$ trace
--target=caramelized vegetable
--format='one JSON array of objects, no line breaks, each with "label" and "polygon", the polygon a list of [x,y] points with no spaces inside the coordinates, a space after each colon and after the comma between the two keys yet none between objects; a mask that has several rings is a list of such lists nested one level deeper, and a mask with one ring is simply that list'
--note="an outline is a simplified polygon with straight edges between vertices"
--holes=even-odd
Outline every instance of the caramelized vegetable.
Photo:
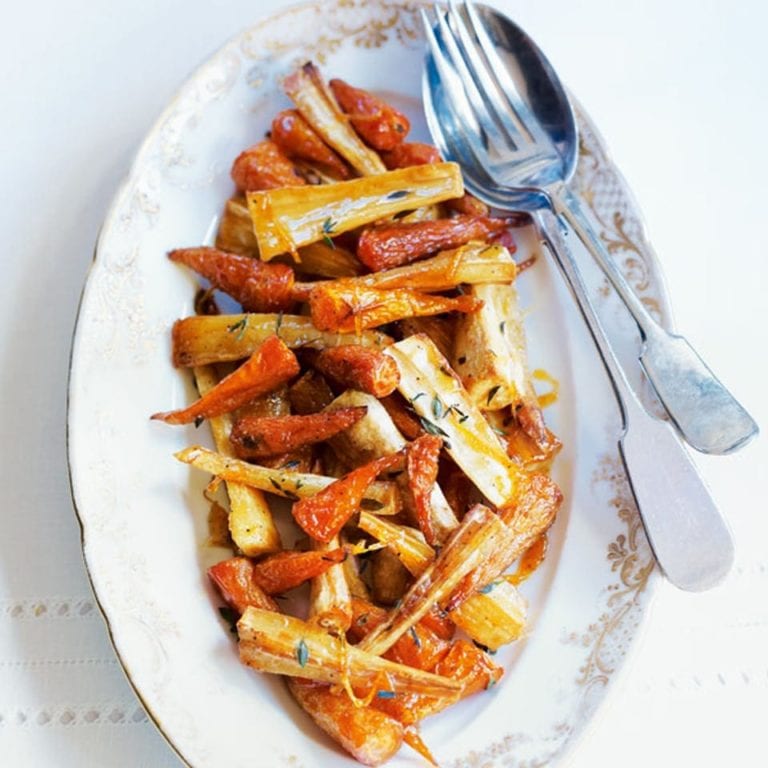
[{"label": "caramelized vegetable", "polygon": [[249,359],[191,406],[179,410],[155,414],[150,418],[158,419],[170,424],[189,424],[199,418],[206,418],[229,412],[242,405],[271,390],[299,373],[299,364],[293,352],[276,336],[271,336],[257,349]]},{"label": "caramelized vegetable", "polygon": [[[335,478],[295,471],[291,468],[271,468],[251,464],[238,459],[227,457],[199,446],[193,446],[175,454],[176,459],[203,471],[208,472],[226,481],[234,481],[289,499],[312,497],[335,482]],[[378,514],[396,514],[400,511],[401,503],[399,493],[395,484],[391,482],[377,482],[370,484],[363,497],[381,509]]]},{"label": "caramelized vegetable", "polygon": [[[232,481],[226,483],[226,489],[230,504],[228,519],[228,526],[231,537],[238,549],[244,554],[252,557],[280,550],[282,546],[280,537],[264,494],[259,490]],[[233,455],[229,437],[233,423],[229,414],[222,414],[208,419],[217,450],[227,456]],[[212,366],[200,366],[193,369],[199,393],[203,396],[213,389],[221,378]]]},{"label": "caramelized vegetable", "polygon": [[265,592],[259,584],[255,576],[255,566],[253,561],[246,557],[234,557],[217,564],[208,569],[208,575],[217,587],[222,596],[231,607],[241,614],[250,606],[267,610],[278,611],[278,606]]},{"label": "caramelized vegetable", "polygon": [[372,147],[377,150],[390,150],[402,142],[410,129],[410,123],[403,114],[369,92],[351,86],[339,79],[332,79],[329,84],[333,93],[341,107],[347,114],[357,133]]},{"label": "caramelized vegetable", "polygon": [[345,551],[339,547],[326,551],[298,551],[282,552],[269,556],[254,565],[254,580],[266,593],[271,595],[280,594],[294,588],[307,581],[324,573],[335,564],[341,563],[346,557]]},{"label": "caramelized vegetable", "polygon": [[[461,683],[462,687],[460,699],[491,687],[497,683],[503,675],[503,668],[495,664],[483,650],[465,640],[458,640],[451,646],[449,651],[435,664],[432,671]],[[448,696],[434,697],[414,693],[394,696],[390,698],[377,698],[371,705],[377,709],[388,714],[406,726],[415,724],[427,717],[441,711],[455,702],[457,698]]]},{"label": "caramelized vegetable", "polygon": [[562,502],[562,495],[556,484],[547,476],[543,474],[530,475],[519,495],[519,500],[514,506],[500,511],[500,516],[506,524],[494,550],[479,566],[474,572],[469,574],[456,589],[446,607],[449,611],[455,608],[465,599],[476,590],[489,584],[498,577],[536,541],[550,527]]},{"label": "caramelized vegetable", "polygon": [[331,412],[306,415],[292,415],[279,417],[253,418],[241,418],[235,424],[230,437],[238,457],[251,460],[255,460],[268,456],[285,453],[305,445],[317,443],[328,439],[339,432],[349,427],[365,415],[366,409],[363,407],[340,409]]},{"label": "caramelized vegetable", "polygon": [[270,138],[290,157],[297,157],[311,161],[317,164],[324,170],[339,179],[349,179],[349,171],[337,154],[327,146],[316,132],[296,110],[283,110],[272,121]]},{"label": "caramelized vegetable", "polygon": [[452,219],[444,219],[403,224],[399,223],[385,224],[364,231],[360,237],[357,249],[357,258],[372,271],[376,272],[409,263],[436,251],[458,247],[474,240],[485,240],[490,234],[502,231],[507,225],[506,220],[480,216],[458,216]]},{"label": "caramelized vegetable", "polygon": [[273,189],[289,186],[305,185],[305,181],[299,174],[291,162],[274,142],[265,140],[251,147],[240,154],[234,162],[231,171],[231,177],[241,192]]},{"label": "caramelized vegetable", "polygon": [[231,253],[258,258],[258,245],[254,234],[249,211],[245,198],[237,196],[227,201],[223,210],[217,233],[215,244],[216,248]]},{"label": "caramelized vegetable", "polygon": [[284,86],[285,92],[292,100],[304,118],[329,146],[335,150],[360,174],[364,176],[382,173],[385,168],[379,156],[364,144],[349,124],[347,118],[341,111],[332,93],[324,81],[320,72],[314,64],[309,62],[285,79]]},{"label": "caramelized vegetable", "polygon": [[[342,636],[350,626],[352,619],[352,598],[346,578],[344,565],[349,558],[344,558],[339,562],[334,563],[331,567],[312,578],[310,597],[310,616],[317,625],[338,636]],[[330,541],[324,544],[313,540],[312,547],[315,553],[328,558],[339,549],[339,537],[333,537]]]},{"label": "caramelized vegetable", "polygon": [[382,348],[391,343],[391,338],[380,332],[370,331],[358,335],[322,332],[316,328],[309,317],[294,315],[262,314],[239,314],[212,316],[193,316],[176,321],[172,329],[173,363],[177,366],[192,366],[240,360],[251,356],[268,337],[277,334],[287,346],[294,349],[305,347],[320,349],[341,344],[354,344]]},{"label": "caramelized vegetable", "polygon": [[300,247],[344,233],[396,213],[463,195],[463,184],[459,168],[455,163],[441,163],[383,172],[373,178],[362,178],[328,184],[284,188],[248,193],[247,198],[261,259],[268,261],[281,254],[295,254]]},{"label": "caramelized vegetable", "polygon": [[291,408],[298,414],[304,415],[320,412],[334,400],[333,393],[323,376],[315,370],[309,370],[289,388],[289,397]]},{"label": "caramelized vegetable", "polygon": [[422,573],[396,608],[391,611],[386,621],[363,640],[359,647],[367,652],[378,655],[386,651],[436,604],[440,604],[447,600],[461,580],[489,556],[505,526],[495,514],[481,505],[475,505],[467,514],[443,547],[437,557]]},{"label": "caramelized vegetable", "polygon": [[239,647],[242,661],[259,671],[292,676],[345,686],[373,693],[383,679],[396,691],[411,691],[438,696],[460,692],[461,684],[453,680],[397,663],[366,652],[355,646],[348,646],[345,640],[330,635],[323,629],[294,617],[248,606],[237,625],[240,640]]},{"label": "caramelized vegetable", "polygon": [[[471,243],[407,265],[356,277],[344,281],[345,285],[354,284],[382,290],[386,289],[403,288],[428,292],[448,290],[463,284],[478,284],[514,281],[518,268],[507,249],[498,245],[487,245],[483,243]],[[296,283],[294,287],[294,295],[302,300],[309,296],[314,284]]]},{"label": "caramelized vegetable", "polygon": [[437,148],[431,145],[417,142],[409,143],[404,142],[395,146],[390,150],[381,152],[381,156],[387,168],[392,169],[408,167],[418,165],[431,164],[441,162],[441,157]]},{"label": "caramelized vegetable", "polygon": [[443,442],[441,437],[427,434],[418,438],[409,445],[406,452],[407,462],[407,470],[410,488],[414,500],[415,510],[419,526],[425,537],[428,544],[434,546],[441,543],[436,537],[432,524],[431,496],[436,482],[438,469],[438,461]]},{"label": "caramelized vegetable", "polygon": [[302,499],[294,504],[292,511],[293,517],[302,529],[316,540],[326,542],[339,533],[342,527],[358,509],[368,488],[380,473],[392,468],[402,461],[402,457],[396,453],[374,461],[354,470],[311,497]]},{"label": "caramelized vegetable", "polygon": [[272,312],[290,309],[293,303],[292,291],[294,279],[293,271],[289,266],[280,264],[266,264],[256,259],[231,253],[208,247],[175,249],[168,254],[172,261],[186,265],[206,278],[214,287],[227,293],[240,303],[246,312]]},{"label": "caramelized vegetable", "polygon": [[481,304],[467,295],[450,298],[419,293],[405,289],[378,290],[340,281],[326,286],[320,285],[310,293],[310,306],[312,321],[316,328],[327,331],[356,332],[377,327],[406,317],[434,315],[454,311],[470,314],[480,308]]},{"label": "caramelized vegetable", "polygon": [[329,685],[298,678],[289,678],[288,688],[298,703],[313,719],[318,726],[363,765],[378,766],[390,759],[400,748],[403,741],[404,729],[401,723],[384,713],[372,708],[357,706],[346,694],[332,691]]},{"label": "caramelized vegetable", "polygon": [[359,390],[380,398],[390,395],[396,388],[399,381],[399,373],[393,360],[376,350],[358,345],[342,345],[324,350],[319,354],[314,362],[315,367],[333,381],[344,387]]}]

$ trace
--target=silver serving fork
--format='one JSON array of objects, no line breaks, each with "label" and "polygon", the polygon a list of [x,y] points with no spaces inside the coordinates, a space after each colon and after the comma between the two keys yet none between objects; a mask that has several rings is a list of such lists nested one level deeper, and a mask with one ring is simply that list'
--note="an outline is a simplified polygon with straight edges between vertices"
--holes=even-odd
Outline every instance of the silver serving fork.
[{"label": "silver serving fork", "polygon": [[759,432],[753,419],[720,382],[683,337],[668,333],[653,319],[621,274],[567,184],[575,170],[578,157],[578,134],[570,103],[551,65],[527,35],[506,18],[482,6],[449,0],[447,12],[433,10],[433,19],[422,9],[431,55],[431,85],[441,89],[434,99],[425,92],[430,128],[443,153],[467,166],[479,169],[490,184],[509,190],[518,209],[536,210],[549,207],[563,218],[588,248],[638,324],[643,343],[639,359],[658,397],[683,438],[696,449],[708,453],[727,453],[741,447]]},{"label": "silver serving fork", "polygon": [[[728,573],[733,561],[733,542],[727,525],[683,446],[670,425],[649,415],[632,390],[592,306],[552,202],[552,187],[567,177],[563,153],[552,133],[544,130],[516,89],[502,81],[507,65],[493,66],[493,51],[486,50],[490,37],[485,30],[485,20],[512,25],[505,17],[483,8],[483,21],[475,8],[451,0],[447,16],[438,8],[433,19],[422,10],[430,51],[425,80],[425,105],[430,128],[444,155],[461,163],[468,189],[493,207],[529,210],[538,224],[574,296],[591,333],[617,397],[623,424],[618,446],[654,553],[667,578],[678,587],[696,591],[714,586]],[[546,185],[540,184],[548,172],[552,176]],[[519,150],[522,171],[515,168]]]}]

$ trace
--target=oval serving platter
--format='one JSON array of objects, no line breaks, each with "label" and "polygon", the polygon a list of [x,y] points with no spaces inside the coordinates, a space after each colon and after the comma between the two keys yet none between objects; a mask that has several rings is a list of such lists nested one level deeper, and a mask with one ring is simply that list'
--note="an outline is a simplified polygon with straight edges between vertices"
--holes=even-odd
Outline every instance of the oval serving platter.
[{"label": "oval serving platter", "polygon": [[[297,65],[311,58],[327,74],[379,92],[410,115],[414,140],[429,140],[419,105],[423,42],[417,5],[365,0],[339,0],[296,7],[267,19],[233,38],[189,79],[149,133],[105,220],[83,296],[72,352],[69,399],[68,436],[71,481],[89,575],[120,659],[146,710],[182,759],[195,768],[356,766],[299,710],[278,678],[256,674],[240,663],[233,638],[216,612],[220,602],[205,578],[205,569],[227,553],[209,545],[204,480],[171,456],[186,445],[209,441],[204,428],[172,428],[149,421],[149,413],[184,405],[194,396],[190,379],[170,365],[170,325],[193,311],[194,280],[164,257],[168,249],[211,242],[224,201],[233,191],[228,171],[233,157],[262,136],[275,112],[287,105],[279,80]],[[545,415],[565,445],[553,472],[565,495],[545,563],[521,590],[531,605],[527,637],[496,655],[507,671],[498,686],[424,722],[422,735],[443,767],[556,765],[569,753],[598,708],[636,638],[658,578],[617,454],[618,413],[598,359],[554,267],[542,256],[518,281],[529,314],[527,324],[531,367],[544,369],[561,381],[558,401]],[[668,311],[657,266],[633,202],[594,128],[580,111],[581,156],[575,184],[614,256],[646,304],[665,321]],[[587,272],[620,357],[630,362],[637,349],[636,333],[593,269]],[[389,765],[398,767],[424,764],[406,746]],[[523,231],[520,246],[536,250],[535,233]]]}]

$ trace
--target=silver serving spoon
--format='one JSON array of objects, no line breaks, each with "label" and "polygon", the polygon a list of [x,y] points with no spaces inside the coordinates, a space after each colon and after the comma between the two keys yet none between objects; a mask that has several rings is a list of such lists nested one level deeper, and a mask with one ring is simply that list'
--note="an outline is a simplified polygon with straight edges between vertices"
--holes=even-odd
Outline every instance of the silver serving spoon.
[{"label": "silver serving spoon", "polygon": [[[671,425],[649,415],[632,390],[608,340],[586,292],[578,267],[570,252],[561,223],[548,205],[548,198],[537,189],[503,188],[498,186],[474,156],[468,141],[473,127],[464,122],[468,115],[476,116],[470,105],[452,102],[447,96],[442,74],[438,73],[435,59],[443,55],[434,36],[430,43],[434,57],[428,57],[425,75],[425,106],[430,129],[445,155],[462,163],[466,185],[481,199],[493,207],[504,209],[526,209],[531,211],[575,298],[589,329],[613,387],[622,417],[619,450],[650,542],[657,560],[670,582],[685,590],[703,590],[718,584],[732,568],[734,549],[729,528]],[[427,33],[432,34],[431,21]]]},{"label": "silver serving spoon", "polygon": [[[695,449],[709,454],[726,454],[743,446],[759,432],[757,424],[712,372],[684,337],[668,332],[654,320],[624,278],[586,216],[579,200],[566,185],[575,173],[578,157],[578,131],[569,99],[552,66],[532,40],[510,20],[489,7],[450,0],[447,16],[438,11],[433,21],[424,16],[431,49],[424,92],[430,129],[444,156],[458,160],[464,167],[479,166],[485,179],[505,191],[508,206],[527,211],[550,209],[562,217],[586,245],[638,324],[642,342],[639,359],[661,403],[684,439]],[[476,196],[483,197],[470,175],[466,185]]]}]

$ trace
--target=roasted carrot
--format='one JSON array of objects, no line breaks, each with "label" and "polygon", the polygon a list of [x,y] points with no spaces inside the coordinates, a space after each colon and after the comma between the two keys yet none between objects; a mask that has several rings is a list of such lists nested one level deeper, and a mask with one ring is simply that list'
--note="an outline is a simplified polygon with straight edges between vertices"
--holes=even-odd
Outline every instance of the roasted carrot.
[{"label": "roasted carrot", "polygon": [[405,693],[383,698],[379,697],[373,700],[372,707],[386,713],[406,726],[412,725],[444,709],[460,699],[491,687],[499,681],[503,674],[503,668],[495,664],[485,652],[466,640],[457,640],[430,670],[461,683],[462,689],[459,696],[452,695],[436,697],[415,693]]},{"label": "roasted carrot", "polygon": [[347,179],[350,175],[349,170],[338,155],[324,143],[320,137],[297,110],[288,109],[280,112],[272,121],[270,137],[283,151],[288,157],[296,157],[310,161],[318,165],[321,170],[325,170],[338,179]]},{"label": "roasted carrot", "polygon": [[334,95],[342,109],[348,116],[356,132],[372,147],[377,150],[390,150],[402,142],[410,129],[410,124],[406,116],[369,92],[351,86],[339,79],[332,79],[329,84]]},{"label": "roasted carrot", "polygon": [[311,716],[318,726],[362,764],[373,766],[380,765],[390,759],[400,748],[403,741],[404,731],[402,724],[385,713],[369,707],[359,707],[344,693],[335,692],[329,685],[299,678],[288,678],[288,687],[297,702]]},{"label": "roasted carrot", "polygon": [[315,327],[321,330],[349,332],[358,332],[408,317],[433,315],[453,311],[469,313],[481,308],[482,303],[467,295],[450,298],[425,294],[405,289],[379,290],[341,281],[325,286],[319,285],[310,293],[310,306],[312,321]]},{"label": "roasted carrot", "polygon": [[287,157],[273,141],[265,140],[254,145],[240,154],[234,162],[231,171],[231,177],[241,192],[264,190],[305,184],[304,180]]},{"label": "roasted carrot", "polygon": [[441,162],[441,157],[439,151],[434,146],[427,144],[415,142],[407,143],[404,142],[397,145],[388,151],[381,152],[381,156],[387,168],[391,170],[394,169]]},{"label": "roasted carrot", "polygon": [[406,463],[409,485],[413,497],[416,516],[419,526],[427,541],[432,546],[442,543],[437,540],[432,523],[431,502],[431,496],[437,477],[439,456],[443,441],[441,437],[429,434],[425,434],[409,444],[406,451]]},{"label": "roasted carrot", "polygon": [[409,223],[398,223],[386,224],[364,230],[359,239],[357,249],[357,258],[372,271],[376,272],[412,262],[436,251],[458,247],[472,240],[484,240],[491,234],[500,232],[508,226],[506,220],[484,216],[466,216],[462,215],[451,219],[442,219]]},{"label": "roasted carrot", "polygon": [[254,258],[230,253],[211,247],[175,249],[168,254],[172,261],[186,265],[207,279],[214,287],[223,291],[231,296],[242,305],[243,310],[247,312],[273,312],[289,310],[294,302],[292,295],[294,276],[293,270],[287,265],[275,263],[266,263]]},{"label": "roasted carrot", "polygon": [[354,470],[325,488],[315,495],[298,501],[293,506],[292,513],[296,521],[303,530],[318,541],[327,542],[337,534],[359,507],[367,489],[379,474],[395,466],[402,461],[402,455],[395,453],[373,461]]},{"label": "roasted carrot", "polygon": [[247,361],[213,387],[207,394],[185,409],[154,414],[151,418],[161,420],[171,424],[183,424],[190,423],[198,419],[227,413],[270,391],[297,374],[300,369],[295,355],[278,337],[273,335],[265,340],[256,350]]},{"label": "roasted carrot", "polygon": [[381,352],[358,345],[342,345],[337,347],[325,349],[318,355],[313,364],[323,374],[345,388],[359,390],[380,398],[390,395],[394,392],[399,382],[399,372],[394,360]]},{"label": "roasted carrot", "polygon": [[279,552],[264,559],[254,565],[254,581],[269,595],[280,594],[298,586],[306,581],[322,574],[335,564],[342,562],[347,555],[341,547],[327,551],[293,551]]},{"label": "roasted carrot", "polygon": [[257,581],[254,562],[250,558],[244,557],[233,557],[218,563],[208,569],[208,575],[217,587],[227,603],[239,613],[243,613],[248,606],[277,611],[279,607],[266,593]]},{"label": "roasted carrot", "polygon": [[305,415],[291,415],[275,417],[245,417],[235,422],[230,437],[237,457],[252,460],[289,452],[301,447],[323,441],[346,429],[363,417],[368,410],[364,407],[350,407],[327,412]]}]

